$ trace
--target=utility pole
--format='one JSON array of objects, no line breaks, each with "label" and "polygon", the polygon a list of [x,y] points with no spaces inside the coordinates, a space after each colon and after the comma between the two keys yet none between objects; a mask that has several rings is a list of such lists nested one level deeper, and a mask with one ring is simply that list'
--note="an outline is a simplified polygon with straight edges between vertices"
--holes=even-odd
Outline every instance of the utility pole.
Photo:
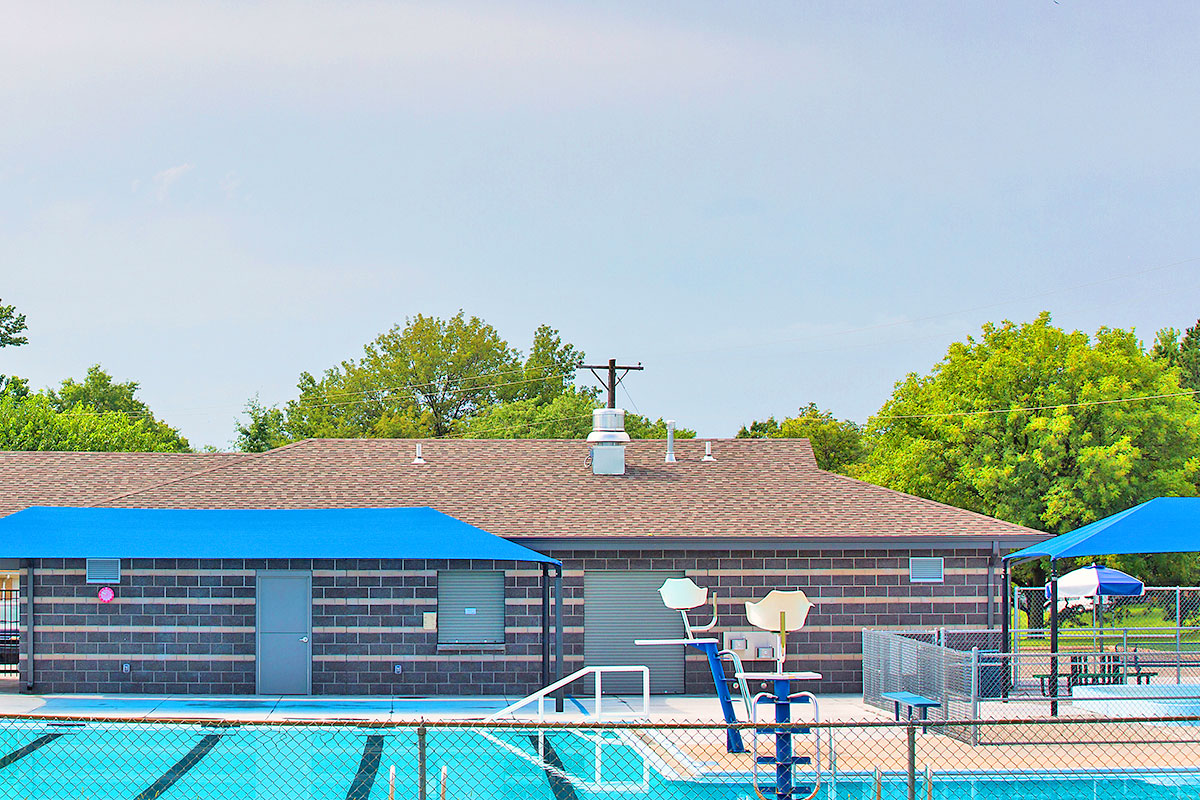
[{"label": "utility pole", "polygon": [[[640,362],[636,365],[618,365],[616,359],[609,359],[608,364],[598,365],[579,364],[576,369],[589,369],[596,378],[607,387],[607,407],[611,409],[616,408],[616,387],[629,371],[640,371],[644,369]],[[606,370],[608,375],[606,380],[597,370]],[[622,370],[621,375],[618,379],[617,370]]]}]

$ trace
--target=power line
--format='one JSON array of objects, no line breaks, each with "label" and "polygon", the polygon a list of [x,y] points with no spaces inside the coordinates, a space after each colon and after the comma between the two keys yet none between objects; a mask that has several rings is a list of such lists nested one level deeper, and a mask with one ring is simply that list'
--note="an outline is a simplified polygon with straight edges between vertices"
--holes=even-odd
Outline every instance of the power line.
[{"label": "power line", "polygon": [[542,426],[560,422],[592,418],[592,413],[580,415],[575,415],[544,420],[534,421],[467,432],[447,434],[441,436],[427,437],[421,438],[446,439],[458,439],[481,438],[475,434],[487,433]]},{"label": "power line", "polygon": [[[616,409],[616,388],[630,371],[640,371],[644,369],[640,362],[636,365],[618,365],[616,359],[609,359],[608,364],[596,365],[578,364],[577,369],[588,369],[602,383],[606,385],[607,391],[607,408]],[[607,371],[607,381],[595,370]],[[617,370],[622,370],[621,376],[617,376]]]},{"label": "power line", "polygon": [[[489,390],[532,383],[539,383],[557,378],[569,377],[573,373],[557,373],[540,377],[508,382],[465,387],[447,392],[447,396],[469,392]],[[299,401],[286,401],[294,408],[310,409],[329,408],[372,402],[380,402],[382,398],[363,398],[332,403],[303,403]],[[95,410],[89,411],[72,409],[61,413],[68,415],[101,415],[107,413],[119,413],[128,415],[154,418],[153,413],[148,411]],[[395,392],[405,386],[391,386],[358,392],[334,393],[322,396],[338,396],[344,394],[364,394],[380,392]],[[408,391],[408,395],[413,399],[419,399],[415,392]],[[280,409],[279,403],[267,408]],[[176,412],[182,414],[189,412]]]},{"label": "power line", "polygon": [[771,345],[788,344],[916,324],[1038,298],[1086,288],[1122,279],[1156,272],[1187,264],[1200,262],[1200,256],[1197,256],[1102,278],[1082,283],[1054,288],[984,304],[916,318],[883,323],[797,337],[761,340],[745,344],[735,344],[694,350],[656,351],[660,355],[684,355],[758,348]]},{"label": "power line", "polygon": [[1193,390],[1173,393],[1092,401],[1085,401],[1038,406],[968,411],[902,415],[878,415],[874,419],[915,419],[1004,414],[1015,412],[1051,410],[1062,408],[1069,408],[1112,404],[1190,396],[1200,395],[1200,390]]},{"label": "power line", "polygon": [[[344,390],[324,393],[326,397],[359,395],[400,389],[410,391],[417,388],[436,388],[442,385],[438,382],[428,382],[425,383],[398,384],[354,391]],[[517,373],[523,373],[527,370],[524,366],[512,369],[467,376],[451,381],[446,385],[451,386],[480,378]],[[565,377],[573,375],[573,371],[558,373],[554,373],[530,380],[532,381],[547,380],[557,377]],[[473,389],[483,389],[509,385],[505,383],[490,385],[469,387]],[[548,369],[555,365],[535,365],[527,369]]]},{"label": "power line", "polygon": [[[540,383],[550,379],[555,376],[544,376],[544,377],[494,384],[466,387],[444,393],[448,396],[470,392],[489,390],[532,383]],[[312,409],[329,408],[354,405],[361,403],[382,402],[382,398],[360,398],[332,403],[301,403],[297,401],[288,401],[289,407],[294,408]],[[416,393],[409,391],[408,396],[412,399],[420,399]],[[386,391],[392,392],[401,387],[394,387]],[[401,396],[398,391],[395,396]],[[278,408],[277,404],[271,408]]]}]

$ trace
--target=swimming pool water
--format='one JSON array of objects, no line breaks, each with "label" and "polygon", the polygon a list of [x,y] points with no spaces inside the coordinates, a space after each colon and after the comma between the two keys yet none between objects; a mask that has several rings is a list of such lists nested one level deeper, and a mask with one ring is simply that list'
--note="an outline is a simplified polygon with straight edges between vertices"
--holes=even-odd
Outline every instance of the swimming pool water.
[{"label": "swimming pool water", "polygon": [[[384,800],[387,796],[389,767],[396,767],[396,798],[417,797],[416,732],[411,728],[362,728],[171,725],[106,725],[0,724],[0,798],[7,800],[254,800]],[[436,729],[426,732],[428,797],[436,798],[441,768],[447,768],[447,797],[462,800],[662,798],[666,800],[753,800],[755,795],[747,782],[700,783],[669,780],[650,767],[639,750],[614,733],[548,732],[542,738],[525,730]],[[934,777],[933,797],[942,800],[1073,800],[1077,798],[1193,798],[1200,794],[1200,776],[1163,774],[1143,778],[1115,777],[1017,779],[1003,776]],[[821,787],[820,800],[867,800],[874,797],[874,786],[863,776],[844,776]],[[907,798],[907,783],[892,776],[883,783],[883,799]],[[918,780],[918,797],[926,797],[923,781]]]}]

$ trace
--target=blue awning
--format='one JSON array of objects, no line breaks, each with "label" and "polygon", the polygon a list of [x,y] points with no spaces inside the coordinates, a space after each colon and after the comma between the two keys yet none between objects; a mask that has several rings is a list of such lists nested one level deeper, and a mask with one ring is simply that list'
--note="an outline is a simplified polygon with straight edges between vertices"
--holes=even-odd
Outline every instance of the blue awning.
[{"label": "blue awning", "polygon": [[430,508],[268,509],[264,510],[32,507],[0,519],[0,558],[264,558],[472,559],[560,564],[558,561]]},{"label": "blue awning", "polygon": [[1163,497],[1154,499],[1059,536],[1006,555],[1006,560],[1040,557],[1060,558],[1123,554],[1177,553],[1200,551],[1200,498]]}]

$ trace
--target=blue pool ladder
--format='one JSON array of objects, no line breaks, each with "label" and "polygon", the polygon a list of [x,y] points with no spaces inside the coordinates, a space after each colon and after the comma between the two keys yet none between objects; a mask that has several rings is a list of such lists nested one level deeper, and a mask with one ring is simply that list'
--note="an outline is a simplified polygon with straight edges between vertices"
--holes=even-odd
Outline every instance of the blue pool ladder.
[{"label": "blue pool ladder", "polygon": [[[819,723],[819,709],[816,697],[809,691],[790,693],[790,679],[780,678],[769,681],[774,685],[774,692],[760,692],[751,699],[751,721],[757,726],[752,729],[753,787],[759,800],[812,800],[821,789],[822,751],[820,730],[808,727],[793,727],[792,705],[812,707],[812,723]],[[781,724],[778,728],[759,728],[757,711],[760,705],[774,706],[774,722]],[[797,736],[812,737],[814,755],[796,755],[794,745]],[[774,736],[774,753],[760,756],[759,741],[761,736]],[[797,784],[796,767],[809,767],[809,774]]]}]

